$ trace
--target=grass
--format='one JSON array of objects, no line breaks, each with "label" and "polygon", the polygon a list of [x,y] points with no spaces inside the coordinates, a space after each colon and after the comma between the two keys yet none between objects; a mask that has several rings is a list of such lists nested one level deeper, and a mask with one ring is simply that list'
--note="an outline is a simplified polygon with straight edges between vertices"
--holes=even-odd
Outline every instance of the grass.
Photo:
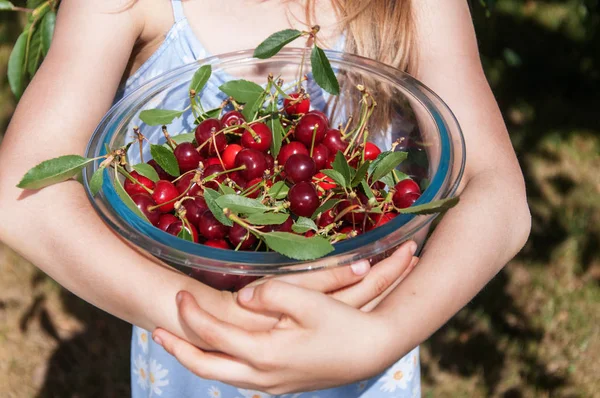
[{"label": "grass", "polygon": [[[597,114],[600,107],[600,13],[584,8],[582,4],[594,5],[589,0],[547,1],[500,0],[490,19],[475,6],[474,13],[483,62],[508,126],[526,178],[529,202],[533,217],[532,235],[525,249],[464,309],[422,347],[423,397],[596,397],[600,388],[600,270],[600,119]],[[8,248],[0,244],[0,395],[9,397],[126,396],[129,388],[129,326],[107,315],[69,294]],[[0,13],[0,76],[5,76],[5,67],[16,24]],[[5,81],[0,86],[0,133],[4,129],[15,105]]]}]

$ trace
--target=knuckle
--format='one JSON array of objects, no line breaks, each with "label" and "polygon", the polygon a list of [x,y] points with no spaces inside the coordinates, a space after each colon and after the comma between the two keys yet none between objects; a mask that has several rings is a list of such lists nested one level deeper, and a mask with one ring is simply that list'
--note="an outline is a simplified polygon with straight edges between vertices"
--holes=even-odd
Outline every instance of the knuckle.
[{"label": "knuckle", "polygon": [[258,297],[261,302],[270,302],[277,301],[281,291],[282,286],[280,282],[273,280],[269,280],[256,289],[257,294],[258,292]]}]

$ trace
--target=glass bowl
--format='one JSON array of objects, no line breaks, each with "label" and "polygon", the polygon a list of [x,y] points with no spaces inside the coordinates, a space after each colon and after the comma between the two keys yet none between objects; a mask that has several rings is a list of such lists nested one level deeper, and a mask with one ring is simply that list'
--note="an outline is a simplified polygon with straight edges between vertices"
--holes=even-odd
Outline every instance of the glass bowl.
[{"label": "glass bowl", "polygon": [[[408,74],[372,60],[344,53],[330,51],[326,52],[340,83],[341,93],[336,100],[311,81],[311,70],[302,49],[284,49],[274,57],[264,60],[253,58],[251,50],[216,56],[185,65],[151,80],[114,105],[102,120],[92,136],[86,152],[86,157],[97,157],[106,154],[106,148],[117,148],[132,140],[133,126],[138,126],[151,143],[165,142],[161,127],[144,125],[139,118],[140,111],[153,108],[184,109],[189,102],[188,87],[194,73],[201,65],[211,64],[213,73],[204,90],[199,94],[205,109],[217,108],[226,96],[217,93],[219,85],[231,79],[244,79],[264,84],[269,73],[290,83],[302,74],[308,75],[307,88],[314,108],[324,111],[330,118],[332,127],[345,123],[358,99],[356,85],[363,84],[378,103],[381,115],[370,128],[370,138],[383,150],[389,150],[393,142],[400,140],[394,150],[408,150],[409,156],[399,169],[412,176],[425,189],[415,205],[453,196],[460,182],[465,162],[464,140],[458,122],[446,104],[431,90]],[[222,250],[182,240],[151,225],[132,212],[117,196],[112,181],[114,175],[105,171],[104,185],[96,196],[91,195],[89,185],[91,176],[101,164],[99,159],[84,170],[84,185],[93,207],[108,225],[138,248],[187,273],[198,270],[247,275],[266,275],[305,271],[349,264],[366,258],[374,263],[386,257],[405,240],[414,239],[422,246],[434,215],[420,216],[400,215],[384,225],[351,239],[337,243],[334,251],[325,257],[312,261],[296,261],[274,252],[261,252]],[[167,128],[172,136],[195,131],[194,116],[188,111]],[[139,146],[135,144],[128,153],[130,160],[140,159]],[[144,160],[149,160],[149,145],[144,143]]]}]

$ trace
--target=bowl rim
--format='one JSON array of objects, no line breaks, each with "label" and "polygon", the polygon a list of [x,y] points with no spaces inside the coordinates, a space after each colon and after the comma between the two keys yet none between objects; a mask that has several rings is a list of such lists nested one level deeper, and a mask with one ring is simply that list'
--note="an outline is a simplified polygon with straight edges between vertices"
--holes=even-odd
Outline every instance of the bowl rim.
[{"label": "bowl rim", "polygon": [[[247,273],[248,268],[261,274],[272,273],[281,267],[294,270],[317,269],[327,265],[329,259],[341,256],[373,243],[403,228],[407,230],[399,241],[407,240],[432,221],[438,214],[420,216],[400,215],[384,225],[349,240],[337,243],[333,252],[320,259],[305,261],[294,260],[274,252],[255,252],[223,250],[185,241],[164,232],[142,220],[119,200],[114,203],[107,199],[104,208],[126,226],[117,225],[100,207],[91,193],[89,180],[100,162],[96,161],[84,169],[83,181],[88,198],[101,218],[122,236],[163,259],[184,266],[221,271]],[[446,103],[432,90],[409,74],[374,60],[342,52],[325,50],[335,69],[335,64],[345,64],[370,70],[400,86],[422,106],[437,128],[442,144],[438,168],[426,190],[415,204],[427,203],[432,200],[450,197],[456,193],[463,176],[466,158],[464,137],[457,119]],[[116,112],[138,95],[161,83],[176,80],[177,76],[195,70],[201,65],[210,64],[214,66],[257,62],[252,55],[254,50],[241,50],[209,57],[183,65],[150,79],[114,104],[101,120],[92,135],[86,149],[86,156],[105,153],[104,143],[114,135],[110,127],[125,117]],[[301,55],[304,49],[285,48],[269,60]],[[161,240],[153,239],[140,231],[148,227],[154,228]],[[208,261],[212,264],[199,266],[186,257],[191,256],[200,261]],[[106,178],[101,191],[114,189]],[[455,160],[459,162],[458,170],[453,176]],[[112,204],[123,207],[118,212]],[[175,249],[177,255],[168,254]],[[438,187],[433,191],[434,181]],[[377,251],[384,251],[390,248],[382,248]],[[450,136],[450,131],[454,132],[455,136]],[[360,258],[354,256],[352,262]],[[219,266],[215,262],[224,263]],[[442,115],[442,109],[447,116]]]}]

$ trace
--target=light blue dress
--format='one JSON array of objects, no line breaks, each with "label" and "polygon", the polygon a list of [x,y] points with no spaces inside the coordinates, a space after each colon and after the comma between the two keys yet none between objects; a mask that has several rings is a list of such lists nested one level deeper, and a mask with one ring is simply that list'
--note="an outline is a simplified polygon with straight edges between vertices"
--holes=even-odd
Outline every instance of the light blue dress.
[{"label": "light blue dress", "polygon": [[[262,392],[241,389],[216,381],[201,379],[190,372],[160,346],[152,341],[150,332],[134,326],[133,330],[131,350],[131,380],[132,397],[136,398],[157,396],[172,398],[202,397],[223,398],[258,398],[275,397]],[[164,42],[159,48],[139,69],[135,74],[128,79],[117,95],[118,100],[149,80],[167,71],[210,55],[194,35],[184,14],[180,0],[172,0],[175,22],[167,34]],[[420,397],[420,377],[419,352],[417,347],[385,372],[375,378],[332,389],[284,395],[280,397],[299,398],[343,398]],[[402,334],[399,330],[398,338],[402,338]]]}]

